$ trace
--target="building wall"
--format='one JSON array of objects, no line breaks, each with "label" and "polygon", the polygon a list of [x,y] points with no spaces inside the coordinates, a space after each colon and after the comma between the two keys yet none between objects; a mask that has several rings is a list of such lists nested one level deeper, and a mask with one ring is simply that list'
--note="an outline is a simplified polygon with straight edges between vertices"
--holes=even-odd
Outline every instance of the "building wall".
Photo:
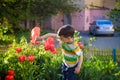
[{"label": "building wall", "polygon": [[106,7],[112,9],[114,8],[116,1],[117,0],[105,0],[103,1],[104,7]]},{"label": "building wall", "polygon": [[[75,12],[71,14],[71,18],[72,22],[71,20],[72,23],[71,23],[74,27],[76,30],[81,31],[85,31],[89,30],[89,23],[90,23],[95,20],[102,19],[109,19],[106,15],[110,10],[105,9],[107,10],[97,9],[85,9],[87,10],[83,10],[80,12]],[[61,28],[59,27],[63,25],[63,21],[62,20],[64,19],[62,14],[61,16],[59,13],[59,15],[52,17],[52,30],[53,28],[56,32],[58,29],[58,28]]]},{"label": "building wall", "polygon": [[[83,31],[84,29],[85,20],[84,22],[85,19],[85,13],[84,15],[85,11],[84,10],[80,12],[75,12],[71,14],[71,23],[75,29],[79,31]],[[51,27],[54,31],[55,29],[55,32],[62,26],[64,25],[63,20],[64,20],[64,16],[59,14],[60,15],[54,16],[53,15],[51,23],[52,25]]]},{"label": "building wall", "polygon": [[91,9],[92,5],[97,6],[101,6],[102,8],[103,4],[102,1],[104,0],[85,0],[85,7],[89,9],[90,7]]},{"label": "building wall", "polygon": [[85,16],[84,12],[85,14],[84,10],[80,12],[76,12],[72,13],[71,17],[72,15],[72,24],[76,30],[81,31],[85,30],[84,29],[84,24],[85,20],[84,22],[85,18]]},{"label": "building wall", "polygon": [[51,21],[51,27],[54,31],[55,29],[55,33],[63,24],[63,15],[61,14],[57,14],[56,16],[52,16]]},{"label": "building wall", "polygon": [[92,8],[105,7],[110,9],[114,8],[114,7],[116,0],[85,0],[85,4],[87,8]]},{"label": "building wall", "polygon": [[[111,9],[113,8],[115,4],[115,0],[80,0],[79,2],[75,0],[73,0],[75,5],[76,3],[78,6],[83,8],[82,10],[82,11],[73,12],[71,15],[71,23],[74,27],[76,30],[81,31],[85,31],[89,30],[89,23],[90,23],[95,20],[100,19],[110,19],[104,15],[110,11],[110,9]],[[52,23],[51,21],[52,26],[52,30],[53,28],[56,32],[57,31],[59,27],[63,25],[63,21],[64,19],[63,15],[59,14],[57,16],[53,16],[52,19]],[[94,7],[92,6],[91,8],[91,5],[94,5]],[[85,7],[87,8],[84,9],[84,7]],[[102,8],[105,7],[107,8]],[[82,7],[81,5],[82,3]],[[96,7],[97,6],[99,7]]]},{"label": "building wall", "polygon": [[104,19],[108,19],[110,18],[106,16],[107,12],[108,14],[110,10],[105,9],[107,10],[98,9],[97,10],[95,9],[91,9],[90,12],[90,22],[95,21],[93,20]]}]

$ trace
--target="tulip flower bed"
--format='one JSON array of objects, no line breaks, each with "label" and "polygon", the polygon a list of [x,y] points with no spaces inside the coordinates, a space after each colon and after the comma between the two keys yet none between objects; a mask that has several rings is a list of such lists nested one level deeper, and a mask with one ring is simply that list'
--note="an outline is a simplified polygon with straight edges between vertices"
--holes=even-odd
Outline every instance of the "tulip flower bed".
[{"label": "tulip flower bed", "polygon": [[[62,57],[61,53],[60,48],[55,48],[53,38],[49,38],[45,41],[39,43],[41,44],[28,44],[26,38],[22,37],[19,43],[18,44],[15,40],[13,43],[5,53],[1,54],[0,55],[0,80],[61,80],[62,77],[61,70]],[[120,78],[120,68],[119,68],[117,63],[115,63],[111,60],[112,61],[100,61],[99,59],[94,57],[89,60],[91,61],[87,61],[86,57],[84,55],[84,59],[83,63],[82,68],[79,74],[79,79],[77,80],[119,80]],[[82,44],[83,43],[78,42],[78,45],[85,50],[86,47]]]},{"label": "tulip flower bed", "polygon": [[[0,62],[3,64],[0,64],[0,78],[3,80],[21,80],[19,79],[26,80],[33,80],[42,79],[47,80],[51,78],[54,80],[58,80],[60,79],[60,75],[61,71],[60,72],[61,66],[61,60],[62,60],[60,56],[59,52],[56,52],[56,49],[53,44],[54,43],[52,39],[50,37],[47,42],[44,42],[44,45],[39,45],[33,44],[35,45],[28,44],[25,38],[22,38],[19,44],[14,41],[12,45],[8,50],[8,51],[3,54],[0,55]],[[49,47],[45,45],[46,43],[50,46],[51,47]],[[49,44],[47,43],[50,42]]]}]

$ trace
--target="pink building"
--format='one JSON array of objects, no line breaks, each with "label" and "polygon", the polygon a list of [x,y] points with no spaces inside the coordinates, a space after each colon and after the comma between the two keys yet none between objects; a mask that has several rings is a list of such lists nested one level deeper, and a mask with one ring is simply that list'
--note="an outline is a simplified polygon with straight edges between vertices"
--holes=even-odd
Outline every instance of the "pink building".
[{"label": "pink building", "polygon": [[[82,11],[75,12],[69,15],[63,15],[59,14],[55,16],[52,17],[50,23],[51,21],[51,28],[56,31],[59,27],[65,24],[69,24],[73,25],[76,30],[81,31],[87,31],[89,28],[89,23],[90,23],[95,20],[100,19],[110,19],[105,15],[114,7],[115,3],[115,0],[81,0],[81,2],[77,2],[74,4],[81,5],[79,6],[83,8]],[[77,1],[79,0],[75,0],[73,1]]]}]

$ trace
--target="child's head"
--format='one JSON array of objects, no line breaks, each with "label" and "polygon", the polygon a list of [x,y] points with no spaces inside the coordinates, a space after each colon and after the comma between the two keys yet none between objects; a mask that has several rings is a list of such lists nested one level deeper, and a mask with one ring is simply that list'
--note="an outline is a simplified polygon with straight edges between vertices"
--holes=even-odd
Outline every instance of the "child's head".
[{"label": "child's head", "polygon": [[58,33],[58,35],[63,42],[70,42],[72,39],[74,35],[75,30],[74,29],[71,25],[65,25],[61,27],[60,28],[57,33]]}]

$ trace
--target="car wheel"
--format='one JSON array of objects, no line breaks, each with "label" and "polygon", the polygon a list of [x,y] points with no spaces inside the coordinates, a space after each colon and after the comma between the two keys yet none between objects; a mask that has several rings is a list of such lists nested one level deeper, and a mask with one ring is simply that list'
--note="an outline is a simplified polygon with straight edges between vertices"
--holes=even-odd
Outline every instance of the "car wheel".
[{"label": "car wheel", "polygon": [[92,35],[91,29],[90,31],[89,29],[89,34]]},{"label": "car wheel", "polygon": [[115,34],[111,34],[112,38],[114,35]]}]

